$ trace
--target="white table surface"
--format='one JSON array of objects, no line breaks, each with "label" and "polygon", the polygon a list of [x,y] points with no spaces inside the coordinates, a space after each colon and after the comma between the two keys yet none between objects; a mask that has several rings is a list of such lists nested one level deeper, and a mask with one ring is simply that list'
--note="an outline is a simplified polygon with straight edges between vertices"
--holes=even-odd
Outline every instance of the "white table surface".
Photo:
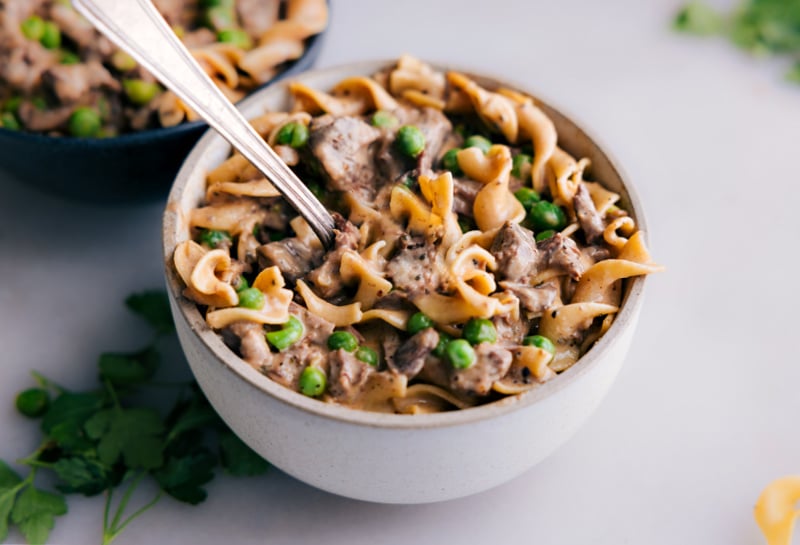
[{"label": "white table surface", "polygon": [[[653,255],[669,270],[652,278],[639,330],[625,367],[607,399],[575,437],[544,462],[514,481],[471,498],[424,506],[387,506],[352,501],[317,491],[273,469],[264,477],[243,479],[222,476],[210,483],[208,501],[195,508],[167,499],[124,532],[118,544],[162,543],[389,544],[492,543],[589,544],[762,544],[751,512],[761,488],[777,476],[800,472],[800,429],[797,424],[800,377],[796,345],[800,295],[791,276],[797,269],[800,130],[800,87],[782,83],[780,61],[752,59],[722,41],[675,36],[668,24],[679,2],[630,0],[606,2],[572,0],[559,2],[388,0],[377,1],[335,0],[331,28],[318,66],[410,53],[512,78],[526,84],[571,112],[606,143],[637,184],[648,212]],[[127,293],[162,285],[159,231],[161,203],[113,209],[66,202],[4,179],[0,180],[0,431],[0,459],[12,460],[33,450],[39,432],[13,410],[13,395],[30,384],[29,370],[36,369],[73,388],[95,385],[97,356],[100,351],[134,349],[147,337],[147,329],[121,304]],[[69,497],[70,514],[58,519],[50,542],[66,544],[100,543],[102,498]],[[185,374],[185,362],[178,358],[168,364]]]}]

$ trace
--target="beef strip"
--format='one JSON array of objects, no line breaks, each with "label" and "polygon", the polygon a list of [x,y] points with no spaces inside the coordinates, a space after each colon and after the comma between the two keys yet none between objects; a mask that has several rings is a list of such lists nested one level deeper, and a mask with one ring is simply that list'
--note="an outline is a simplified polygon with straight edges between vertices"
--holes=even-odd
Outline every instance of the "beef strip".
[{"label": "beef strip", "polygon": [[97,60],[102,60],[112,54],[115,48],[109,40],[94,29],[93,25],[70,6],[59,3],[54,3],[50,11],[50,17],[59,27],[62,33],[72,41],[81,52],[83,58],[91,57]]},{"label": "beef strip", "polygon": [[242,26],[247,33],[252,36],[262,36],[279,18],[280,0],[237,0],[236,6]]},{"label": "beef strip", "polygon": [[388,262],[386,272],[396,289],[403,290],[412,300],[415,295],[426,294],[436,290],[440,284],[443,276],[436,265],[436,248],[421,237],[406,235],[400,238],[400,248],[396,256]]},{"label": "beef strip", "polygon": [[396,128],[382,130],[379,147],[375,156],[375,164],[378,171],[385,180],[392,182],[402,179],[404,175],[413,170],[418,174],[425,174],[430,171],[434,160],[438,157],[444,143],[448,136],[452,131],[452,125],[445,115],[439,110],[432,108],[416,108],[401,106],[392,112],[397,119],[400,125],[412,125],[418,127],[425,138],[425,148],[416,161],[398,151],[395,145]]},{"label": "beef strip", "polygon": [[258,246],[258,257],[260,269],[276,266],[280,269],[287,283],[293,285],[308,272],[318,265],[322,258],[323,250],[316,248],[311,248],[304,244],[296,236],[286,239]]},{"label": "beef strip", "polygon": [[358,359],[354,354],[343,349],[339,349],[330,353],[329,358],[329,383],[328,392],[335,400],[345,403],[351,403],[361,391],[374,370],[370,365]]},{"label": "beef strip", "polygon": [[520,306],[526,313],[527,317],[531,318],[540,317],[549,308],[551,308],[559,292],[558,288],[551,283],[547,283],[537,286],[532,286],[528,284],[505,281],[501,281],[500,286],[510,292],[518,298],[520,302]]},{"label": "beef strip", "polygon": [[348,192],[365,201],[371,202],[375,195],[375,167],[370,147],[381,135],[380,131],[357,117],[335,117],[328,114],[311,120],[309,139],[309,149],[320,163],[328,178],[330,188],[334,190]]},{"label": "beef strip", "polygon": [[500,278],[514,282],[522,281],[532,274],[539,266],[539,257],[533,234],[531,231],[513,222],[507,222],[501,229],[496,236],[491,247],[490,251],[497,261],[497,274]]},{"label": "beef strip", "polygon": [[252,366],[257,369],[267,366],[272,359],[273,355],[270,350],[264,334],[264,329],[262,325],[257,323],[244,321],[239,321],[231,324],[227,329],[238,338],[238,350],[244,360]]},{"label": "beef strip", "polygon": [[104,89],[119,91],[121,86],[106,69],[103,65],[96,61],[90,61],[84,64],[66,65],[57,65],[50,68],[43,73],[42,78],[44,84],[49,87],[62,104],[77,103],[81,98],[94,89]]},{"label": "beef strip", "polygon": [[32,94],[36,92],[41,84],[43,73],[52,66],[58,65],[58,59],[55,52],[46,49],[37,42],[22,39],[17,42],[13,41],[7,41],[2,45],[3,52],[0,62],[0,81],[4,82],[4,87],[20,90],[24,94]]},{"label": "beef strip", "polygon": [[299,379],[302,372],[307,366],[314,365],[326,371],[328,365],[327,350],[317,344],[311,342],[309,338],[305,338],[282,352],[273,353],[273,357],[264,367],[264,372],[272,379],[296,391],[298,390]]},{"label": "beef strip", "polygon": [[511,365],[512,355],[509,350],[495,344],[482,343],[475,346],[476,360],[473,365],[465,369],[455,369],[451,372],[450,381],[450,388],[454,391],[466,394],[487,395],[491,390],[493,384],[507,373]]},{"label": "beef strip", "polygon": [[577,191],[573,199],[573,204],[579,223],[588,243],[592,244],[602,236],[605,226],[602,218],[596,208],[587,188],[584,184],[579,184]]},{"label": "beef strip", "polygon": [[579,279],[585,270],[586,266],[582,259],[581,253],[573,239],[566,237],[560,233],[556,233],[555,235],[537,244],[537,248],[542,259],[543,263],[547,263],[547,267],[561,270],[565,272],[575,279]]},{"label": "beef strip", "polygon": [[474,217],[474,202],[478,193],[484,185],[479,182],[470,179],[462,178],[454,178],[454,195],[453,210],[456,214],[470,217]]},{"label": "beef strip", "polygon": [[334,324],[310,312],[305,308],[293,302],[289,306],[289,313],[299,319],[304,324],[304,331],[303,338],[312,343],[322,346],[326,346],[327,341],[334,329]]},{"label": "beef strip", "polygon": [[503,315],[498,315],[491,318],[497,332],[497,343],[501,346],[515,346],[520,345],[523,341],[524,337],[528,335],[531,327],[531,320],[524,315],[520,315],[518,319],[514,319],[508,314]]},{"label": "beef strip", "polygon": [[74,106],[62,106],[54,108],[42,109],[39,108],[29,101],[23,101],[20,105],[17,113],[24,126],[29,130],[38,132],[45,131],[53,131],[65,126],[74,111]]},{"label": "beef strip", "polygon": [[405,375],[410,379],[417,375],[422,369],[426,359],[436,347],[439,341],[439,335],[434,328],[426,328],[406,340],[397,350],[393,355],[387,356],[386,360],[389,368],[396,373]]},{"label": "beef strip", "polygon": [[337,213],[333,213],[335,225],[335,240],[333,249],[326,254],[321,265],[309,273],[308,278],[314,285],[318,294],[325,299],[329,299],[341,294],[344,288],[339,269],[344,252],[357,250],[360,237],[359,231],[357,227]]}]

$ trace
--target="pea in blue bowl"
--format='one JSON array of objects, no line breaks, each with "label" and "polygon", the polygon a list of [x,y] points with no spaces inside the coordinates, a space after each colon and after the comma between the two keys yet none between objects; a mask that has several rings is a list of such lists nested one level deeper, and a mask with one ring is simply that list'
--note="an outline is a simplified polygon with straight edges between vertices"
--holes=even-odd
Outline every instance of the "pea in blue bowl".
[{"label": "pea in blue bowl", "polygon": [[[208,126],[204,122],[196,121],[175,126],[125,134],[112,138],[96,139],[52,136],[8,130],[0,127],[0,172],[49,193],[76,200],[106,204],[134,204],[161,199],[165,197],[185,157]],[[283,78],[299,74],[314,65],[323,45],[324,31],[308,39],[304,54],[263,87]]]}]

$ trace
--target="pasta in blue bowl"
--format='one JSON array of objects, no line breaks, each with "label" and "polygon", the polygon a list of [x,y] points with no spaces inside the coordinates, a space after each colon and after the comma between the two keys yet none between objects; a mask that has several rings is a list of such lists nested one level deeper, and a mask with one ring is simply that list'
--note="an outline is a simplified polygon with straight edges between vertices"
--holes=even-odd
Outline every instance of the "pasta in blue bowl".
[{"label": "pasta in blue bowl", "polygon": [[297,82],[289,83],[290,111],[271,111],[251,121],[256,129],[334,213],[337,228],[334,247],[326,251],[303,220],[287,206],[274,187],[237,152],[208,173],[204,197],[185,217],[191,237],[177,244],[171,257],[185,297],[198,305],[206,321],[245,362],[281,385],[322,401],[370,411],[412,414],[464,409],[530,391],[573,366],[610,327],[622,303],[625,280],[658,271],[630,214],[620,207],[620,195],[587,178],[589,159],[573,157],[559,146],[555,125],[530,97],[508,89],[487,89],[461,72],[441,72],[416,59],[404,56],[395,64],[370,76],[346,77],[327,92]]},{"label": "pasta in blue bowl", "polygon": [[[125,203],[162,197],[190,148],[207,127],[172,93],[162,87],[150,74],[101,35],[67,3],[54,0],[10,0],[0,5],[0,167],[20,180],[61,195],[82,200]],[[324,0],[155,0],[156,5],[206,71],[232,101],[237,101],[258,88],[287,75],[295,74],[310,67],[320,51],[322,34],[328,23],[328,3]]]}]

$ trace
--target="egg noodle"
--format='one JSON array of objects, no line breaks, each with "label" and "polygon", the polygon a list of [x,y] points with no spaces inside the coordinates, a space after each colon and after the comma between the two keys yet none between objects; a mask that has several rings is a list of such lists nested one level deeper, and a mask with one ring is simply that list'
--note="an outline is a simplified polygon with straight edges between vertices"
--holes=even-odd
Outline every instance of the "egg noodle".
[{"label": "egg noodle", "polygon": [[463,74],[440,72],[407,55],[393,66],[370,77],[348,77],[326,92],[295,82],[288,86],[294,105],[290,112],[269,112],[251,122],[258,132],[334,212],[337,226],[335,247],[325,252],[305,221],[289,208],[272,185],[237,152],[208,174],[205,198],[189,215],[190,237],[175,249],[174,266],[186,286],[184,295],[200,305],[208,322],[247,363],[281,384],[321,400],[368,410],[414,414],[466,408],[533,389],[571,367],[608,329],[620,307],[626,279],[661,270],[652,260],[632,217],[618,207],[620,196],[597,183],[584,180],[590,161],[574,158],[559,147],[554,124],[532,98],[507,89],[485,89]]}]

